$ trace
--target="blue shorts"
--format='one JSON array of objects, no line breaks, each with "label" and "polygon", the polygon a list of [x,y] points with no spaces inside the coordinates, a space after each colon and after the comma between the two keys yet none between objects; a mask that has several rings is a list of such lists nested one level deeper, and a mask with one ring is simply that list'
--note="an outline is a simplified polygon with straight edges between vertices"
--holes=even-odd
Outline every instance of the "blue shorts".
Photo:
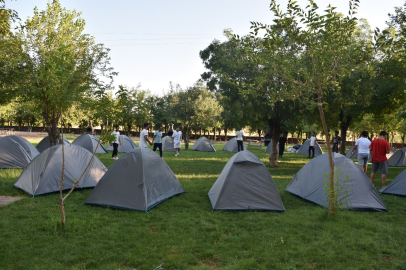
[{"label": "blue shorts", "polygon": [[368,164],[369,154],[365,153],[358,153],[358,164],[361,166],[367,166]]}]

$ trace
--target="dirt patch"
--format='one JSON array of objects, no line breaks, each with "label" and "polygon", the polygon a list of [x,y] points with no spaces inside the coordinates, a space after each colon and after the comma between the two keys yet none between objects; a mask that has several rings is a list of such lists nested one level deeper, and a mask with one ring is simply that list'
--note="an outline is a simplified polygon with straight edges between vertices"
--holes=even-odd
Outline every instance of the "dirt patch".
[{"label": "dirt patch", "polygon": [[0,206],[3,206],[11,203],[15,201],[17,201],[24,198],[25,197],[13,196],[0,196]]},{"label": "dirt patch", "polygon": [[153,227],[149,227],[150,230],[153,234],[157,234],[157,232],[155,228]]},{"label": "dirt patch", "polygon": [[393,262],[393,259],[389,256],[382,256],[381,260],[385,262]]},{"label": "dirt patch", "polygon": [[219,268],[220,260],[217,258],[214,258],[207,260],[202,263],[207,266],[208,266],[212,269],[217,269]]}]

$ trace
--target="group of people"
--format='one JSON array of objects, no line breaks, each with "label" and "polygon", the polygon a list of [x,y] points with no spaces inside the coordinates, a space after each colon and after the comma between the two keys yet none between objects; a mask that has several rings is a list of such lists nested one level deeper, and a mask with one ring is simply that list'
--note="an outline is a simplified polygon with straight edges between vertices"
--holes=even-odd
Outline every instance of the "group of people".
[{"label": "group of people", "polygon": [[[140,140],[139,147],[143,148],[147,148],[147,144],[153,145],[153,150],[154,152],[159,149],[161,159],[163,150],[162,145],[162,137],[163,135],[162,130],[162,126],[159,126],[157,130],[155,131],[152,140],[150,142],[148,128],[149,130],[149,124],[145,123],[143,129],[140,134]],[[182,133],[179,129],[179,127],[177,127],[175,132],[169,130],[168,134],[172,139],[172,143],[174,146],[175,152],[175,156],[178,156],[180,152],[182,136]],[[113,148],[112,159],[118,160],[117,153],[118,155],[118,146],[121,145],[121,141],[120,137],[119,126],[115,126],[115,130],[111,134],[115,136],[115,140],[112,143]]]},{"label": "group of people", "polygon": [[[386,155],[390,153],[390,146],[386,138],[388,134],[384,131],[380,131],[380,136],[372,141],[368,138],[369,134],[367,131],[363,131],[360,138],[356,140],[356,142],[350,154],[351,157],[358,148],[358,153],[357,157],[359,166],[365,174],[367,171],[367,167],[370,155],[371,155],[372,165],[372,171],[370,177],[371,182],[373,182],[375,175],[379,169],[381,173],[382,177],[382,187],[385,187],[386,183],[386,176],[388,172],[388,160]],[[342,141],[338,131],[335,131],[335,135],[331,141],[332,145],[332,152],[339,153],[341,147]],[[309,152],[309,158],[314,157],[314,149],[316,141],[316,137],[314,131],[310,139]]]},{"label": "group of people", "polygon": [[372,164],[372,171],[370,177],[371,182],[373,182],[376,172],[380,170],[382,177],[382,187],[385,187],[386,183],[386,176],[388,172],[388,160],[386,155],[390,153],[390,146],[386,138],[388,134],[384,131],[380,132],[379,138],[374,139],[372,142],[368,137],[368,132],[364,130],[361,134],[361,138],[357,139],[357,140],[353,149],[351,152],[351,156],[358,148],[358,164],[366,174],[369,156],[371,152]]},{"label": "group of people", "polygon": [[[372,170],[370,178],[371,182],[373,182],[376,172],[380,170],[382,177],[382,187],[385,187],[386,181],[386,176],[388,172],[388,164],[386,154],[390,154],[390,146],[386,139],[387,133],[384,131],[380,132],[380,137],[371,141],[368,137],[368,131],[363,131],[360,137],[356,142],[351,153],[351,156],[358,148],[358,162],[361,169],[366,173],[370,152],[372,156]],[[154,133],[152,141],[149,140],[148,135],[149,124],[145,123],[140,135],[140,147],[146,148],[148,144],[153,145],[153,150],[154,152],[159,149],[161,159],[162,157],[162,127],[160,126]],[[177,126],[176,131],[172,132],[171,130],[167,133],[172,139],[175,151],[175,156],[178,156],[180,152],[182,137],[182,133]],[[113,150],[112,159],[117,159],[118,147],[121,143],[119,128],[117,125],[112,133],[116,139],[112,142]],[[342,141],[338,131],[335,131],[335,135],[332,140],[332,151],[336,153],[340,151]],[[312,132],[312,135],[310,139],[308,151],[308,158],[313,158],[315,154],[315,148],[317,140],[315,132]],[[244,132],[240,129],[236,134],[237,148],[239,152],[244,150],[243,143]],[[279,140],[279,157],[282,158],[287,142],[286,134],[283,134]]]}]

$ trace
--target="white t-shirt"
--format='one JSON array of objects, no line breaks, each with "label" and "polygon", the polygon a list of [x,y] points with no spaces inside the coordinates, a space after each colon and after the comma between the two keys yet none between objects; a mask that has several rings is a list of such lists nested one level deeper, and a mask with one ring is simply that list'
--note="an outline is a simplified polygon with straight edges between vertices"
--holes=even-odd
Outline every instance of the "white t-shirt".
[{"label": "white t-shirt", "polygon": [[115,135],[115,140],[111,143],[114,143],[119,144],[119,140],[120,132],[118,131],[114,131],[110,134]]},{"label": "white t-shirt", "polygon": [[316,141],[316,137],[314,136],[313,135],[310,139],[310,146],[315,146]]},{"label": "white t-shirt", "polygon": [[369,139],[362,137],[358,139],[357,140],[355,144],[356,145],[357,145],[359,155],[360,154],[369,154],[370,151],[369,148],[371,144],[371,141]]},{"label": "white t-shirt", "polygon": [[140,147],[145,148],[147,147],[147,140],[143,137],[147,136],[148,138],[148,131],[145,129],[144,128],[141,132],[140,137]]},{"label": "white t-shirt", "polygon": [[243,140],[243,136],[244,134],[242,130],[238,131],[236,133],[236,140],[241,141]]},{"label": "white t-shirt", "polygon": [[174,142],[175,144],[180,142],[181,141],[182,133],[181,131],[175,131],[172,136],[174,138]]}]

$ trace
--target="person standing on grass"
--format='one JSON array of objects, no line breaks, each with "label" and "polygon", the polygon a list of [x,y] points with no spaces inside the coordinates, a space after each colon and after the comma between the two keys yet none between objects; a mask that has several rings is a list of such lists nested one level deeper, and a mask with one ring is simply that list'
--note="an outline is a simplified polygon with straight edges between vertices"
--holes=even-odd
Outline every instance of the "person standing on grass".
[{"label": "person standing on grass", "polygon": [[340,136],[339,135],[339,131],[335,131],[335,136],[332,141],[332,146],[333,144],[332,151],[332,152],[339,153],[339,151],[341,147],[341,141],[342,141]]},{"label": "person standing on grass", "polygon": [[159,126],[158,130],[155,131],[153,138],[154,144],[153,149],[154,153],[158,147],[160,152],[160,156],[162,159],[162,126]]},{"label": "person standing on grass", "polygon": [[283,156],[283,154],[285,150],[285,143],[286,145],[288,141],[286,137],[286,134],[282,134],[280,138],[279,139],[279,146],[278,144],[279,150],[279,158],[282,158]]},{"label": "person standing on grass", "polygon": [[370,146],[371,154],[372,152],[372,170],[370,178],[370,179],[373,184],[374,177],[379,168],[382,176],[382,188],[385,187],[386,183],[386,176],[388,172],[388,164],[386,154],[390,154],[390,146],[386,139],[387,134],[384,130],[380,132],[380,137],[376,139],[373,140]]},{"label": "person standing on grass", "polygon": [[148,123],[144,123],[144,128],[141,132],[140,137],[140,147],[143,148],[147,148],[147,141],[151,146],[152,144],[152,143],[148,138],[148,133],[149,125]]},{"label": "person standing on grass", "polygon": [[180,151],[181,145],[182,136],[182,132],[180,130],[179,132],[179,127],[177,127],[175,132],[173,132],[172,139],[172,143],[174,144],[175,152],[175,156],[178,156]]},{"label": "person standing on grass", "polygon": [[121,145],[121,141],[119,129],[119,126],[115,126],[115,130],[110,134],[115,135],[115,139],[112,143],[113,147],[112,159],[116,160],[118,159],[117,154],[118,156],[118,146]]},{"label": "person standing on grass", "polygon": [[357,139],[357,140],[354,147],[350,154],[351,157],[357,148],[358,148],[358,162],[360,167],[365,173],[367,172],[367,168],[369,156],[369,148],[371,144],[371,142],[368,138],[368,132],[366,131],[362,131],[361,136],[361,138]]},{"label": "person standing on grass", "polygon": [[244,134],[241,128],[240,130],[236,132],[237,149],[238,151],[239,152],[244,150],[243,142],[243,138]]},{"label": "person standing on grass", "polygon": [[308,152],[309,155],[308,158],[314,158],[315,152],[315,148],[317,137],[316,139],[315,132],[312,132],[312,137],[310,138],[310,142]]}]

